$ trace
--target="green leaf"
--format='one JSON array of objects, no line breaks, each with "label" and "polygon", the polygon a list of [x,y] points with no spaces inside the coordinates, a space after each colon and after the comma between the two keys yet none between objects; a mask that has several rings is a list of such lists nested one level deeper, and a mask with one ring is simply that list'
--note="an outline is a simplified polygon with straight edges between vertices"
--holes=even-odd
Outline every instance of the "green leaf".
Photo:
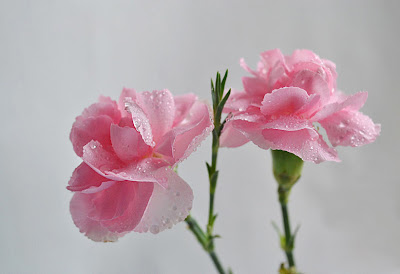
[{"label": "green leaf", "polygon": [[300,228],[300,225],[297,225],[295,229],[291,238],[291,243],[289,244],[293,247],[291,248],[294,248],[295,239]]},{"label": "green leaf", "polygon": [[271,223],[274,229],[277,233],[280,238],[283,236],[283,235],[280,230],[277,224],[273,221],[271,221]]},{"label": "green leaf", "polygon": [[220,114],[221,115],[225,104],[227,101],[231,93],[231,89],[229,89],[229,91],[227,93],[220,102],[217,109],[217,114]]},{"label": "green leaf", "polygon": [[228,76],[228,70],[226,70],[225,74],[221,83],[221,90],[220,99],[222,96],[225,88],[225,84]]},{"label": "green leaf", "polygon": [[211,78],[211,92],[213,104],[213,109],[215,114],[216,107],[218,106],[218,102],[216,93],[213,81]]},{"label": "green leaf", "polygon": [[206,161],[207,170],[209,175],[211,174],[211,167]]},{"label": "green leaf", "polygon": [[215,89],[216,87],[215,92],[217,100],[217,105],[219,104],[220,98],[221,81],[221,77],[219,72],[217,72],[216,78]]}]

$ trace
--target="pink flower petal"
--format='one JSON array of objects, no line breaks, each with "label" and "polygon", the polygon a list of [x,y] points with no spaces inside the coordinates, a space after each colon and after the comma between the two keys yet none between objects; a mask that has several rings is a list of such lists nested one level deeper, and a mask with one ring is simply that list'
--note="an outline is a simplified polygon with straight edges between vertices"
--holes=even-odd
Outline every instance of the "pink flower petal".
[{"label": "pink flower petal", "polygon": [[98,241],[114,241],[125,233],[134,229],[140,221],[146,208],[153,191],[153,183],[119,182],[102,191],[90,194],[86,194],[76,193],[71,201],[70,209],[74,222],[81,232],[93,240]]},{"label": "pink flower petal", "polygon": [[74,224],[78,227],[81,233],[83,233],[90,239],[97,242],[113,242],[118,240],[118,238],[123,236],[127,233],[114,233],[110,231],[99,222],[88,218],[88,212],[92,209],[91,196],[87,194],[75,193],[71,200],[70,205],[70,210]]},{"label": "pink flower petal", "polygon": [[149,120],[142,108],[135,102],[129,98],[125,98],[125,107],[127,111],[131,113],[134,126],[136,129],[141,135],[145,143],[150,146],[153,147],[155,146],[155,142],[153,141],[153,137],[152,128]]},{"label": "pink flower petal", "polygon": [[101,116],[86,117],[77,119],[73,125],[70,134],[70,139],[73,145],[74,151],[78,156],[82,157],[83,151],[83,147],[88,143],[93,140],[95,140],[102,144],[105,147],[111,147],[110,136],[110,125],[114,122],[109,116],[105,115],[99,115]]},{"label": "pink flower petal", "polygon": [[220,139],[220,146],[223,147],[228,147],[232,148],[241,146],[249,142],[249,139],[239,130],[232,126],[234,121],[227,121],[222,132]]},{"label": "pink flower petal", "polygon": [[263,79],[256,77],[243,77],[242,80],[243,85],[246,92],[250,94],[250,95],[263,96],[269,91],[269,87],[266,81]]},{"label": "pink flower petal", "polygon": [[111,135],[111,140],[113,148],[115,152],[120,159],[125,162],[131,162],[137,159],[147,155],[152,152],[149,146],[145,144],[140,134],[134,128],[128,127],[122,127],[113,124],[110,129]]},{"label": "pink flower petal", "polygon": [[[274,50],[270,50],[260,53],[262,65],[263,63],[262,69],[264,69],[267,71],[275,67],[280,64],[284,65],[284,57],[282,53],[279,49],[272,49]],[[260,66],[259,68],[259,73],[263,73],[264,72],[260,71]]]},{"label": "pink flower petal", "polygon": [[327,133],[329,139],[333,146],[350,146],[354,147],[364,145],[375,141],[380,132],[381,128],[379,124],[374,124],[372,120],[367,116],[357,111],[349,111],[343,110],[336,113],[319,122],[325,129]]},{"label": "pink flower petal", "polygon": [[173,126],[174,127],[182,121],[188,114],[193,105],[197,99],[197,96],[193,94],[184,94],[186,95],[175,96],[174,98],[175,110]]},{"label": "pink flower petal", "polygon": [[294,87],[286,87],[275,90],[270,94],[266,94],[262,103],[260,110],[265,115],[273,115],[277,116],[284,115],[293,114],[303,106],[308,100],[309,96],[306,91],[300,88]]},{"label": "pink flower petal", "polygon": [[311,63],[322,64],[322,62],[319,57],[318,55],[317,55],[313,52],[309,50],[303,49],[298,49],[293,52],[291,56],[286,56],[285,59],[289,66],[295,66],[296,64],[307,63]]},{"label": "pink flower petal", "polygon": [[111,187],[101,192],[86,195],[92,195],[91,201],[93,205],[92,209],[88,213],[88,217],[93,220],[98,221],[110,231],[113,232],[120,233],[133,230],[138,224],[142,218],[153,192],[154,183],[146,182],[128,182],[118,182]]},{"label": "pink flower petal", "polygon": [[105,177],[116,178],[120,180],[157,183],[163,187],[167,187],[168,182],[167,180],[168,174],[171,169],[168,165],[170,165],[165,160],[157,158],[145,158],[136,163],[129,165],[116,169],[105,171]]},{"label": "pink flower petal", "polygon": [[336,66],[332,61],[324,59],[322,59],[324,66],[329,69],[330,73],[331,76],[333,80],[332,79],[333,85],[333,89],[336,90],[336,81],[337,77]]},{"label": "pink flower petal", "polygon": [[168,163],[161,159],[157,158],[146,158],[127,164],[123,163],[117,156],[117,155],[104,149],[99,142],[92,141],[85,146],[82,159],[94,170],[101,175],[110,180],[119,181],[148,182],[158,183],[166,188],[168,168],[169,163]]},{"label": "pink flower petal", "polygon": [[313,130],[309,129],[304,129],[297,131],[286,131],[270,129],[265,129],[262,133],[265,139],[269,144],[271,149],[275,149],[287,151],[292,153],[303,159],[305,161],[311,161],[315,163],[319,163],[325,161],[340,161],[335,150],[327,145],[321,136]]},{"label": "pink flower petal", "polygon": [[193,192],[188,184],[174,172],[170,170],[168,178],[168,188],[163,188],[156,184],[154,185],[154,189],[146,210],[139,224],[135,227],[134,231],[139,232],[145,232],[149,231],[154,234],[162,231],[167,228],[171,228],[175,224],[185,219],[188,215],[192,207],[193,197]]},{"label": "pink flower petal", "polygon": [[106,172],[120,168],[122,168],[125,164],[118,158],[116,154],[111,152],[107,150],[97,141],[92,141],[84,146],[82,158],[84,162],[100,175],[108,179],[118,181],[122,181],[125,180],[117,177],[107,176]]},{"label": "pink flower petal", "polygon": [[129,98],[134,101],[136,101],[136,93],[135,89],[126,88],[124,87],[119,98],[118,105],[118,109],[119,109],[121,113],[126,114],[122,116],[130,116],[126,111],[125,103],[127,98]]},{"label": "pink flower petal", "polygon": [[[253,116],[244,117],[244,115],[241,115],[242,120],[238,117],[231,121],[232,125],[232,127],[243,134],[247,139],[251,141],[256,145],[263,149],[269,149],[270,147],[270,143],[266,140],[262,134],[263,127],[264,123],[261,121],[257,122],[259,120],[257,116],[251,117]],[[237,139],[237,145],[240,141],[240,139]],[[225,137],[223,138],[227,138],[229,137]]]},{"label": "pink flower petal", "polygon": [[172,127],[174,120],[175,110],[175,106],[174,99],[172,95],[169,90],[160,90],[162,91],[144,92],[137,94],[137,103],[145,113],[151,125],[152,132],[154,140],[157,143],[166,132]]},{"label": "pink flower petal", "polygon": [[70,185],[67,188],[68,190],[73,191],[82,191],[89,188],[94,187],[98,188],[104,182],[109,181],[108,179],[100,175],[85,163],[83,161],[74,171],[68,184]]},{"label": "pink flower petal", "polygon": [[[281,116],[281,117],[273,119],[265,123],[264,123],[262,127],[268,129],[275,129],[289,131],[297,131],[303,129],[312,129],[313,131],[313,126],[311,122],[306,119],[304,119],[294,116]],[[316,131],[314,136],[312,133],[313,137],[317,137],[318,134],[317,135]]]},{"label": "pink flower petal", "polygon": [[210,115],[210,111],[207,105],[203,103],[196,102],[185,119],[168,133],[164,136],[162,141],[156,148],[156,152],[165,156],[169,159],[171,165],[183,160],[189,156],[208,135],[213,130],[213,124]]},{"label": "pink flower petal", "polygon": [[239,64],[240,62],[240,65],[243,69],[252,74],[255,76],[259,76],[257,75],[259,74],[251,69],[250,68],[245,62],[244,58],[241,58]]},{"label": "pink flower petal", "polygon": [[335,113],[343,109],[349,110],[352,111],[356,111],[360,109],[365,103],[369,94],[366,92],[359,92],[355,94],[350,96],[342,95],[338,95],[340,96],[334,100],[338,100],[337,101],[326,105],[313,117],[312,116],[312,121],[319,121],[325,119]]},{"label": "pink flower petal", "polygon": [[100,96],[99,98],[99,102],[93,104],[84,110],[81,116],[76,117],[76,121],[92,117],[96,117],[101,116],[103,115],[108,116],[112,119],[113,123],[118,123],[121,117],[121,115],[118,109],[116,102],[112,100],[108,97]]},{"label": "pink flower petal", "polygon": [[229,98],[225,105],[223,112],[227,113],[230,112],[243,111],[247,109],[248,107],[253,106],[261,106],[261,102],[263,101],[263,96],[258,96],[250,95],[247,93],[234,90],[232,90]]},{"label": "pink flower petal", "polygon": [[316,94],[320,96],[323,102],[328,102],[330,95],[330,89],[328,83],[322,78],[320,74],[309,70],[304,69],[297,73],[294,77],[289,85],[301,88],[305,90],[309,95]]}]

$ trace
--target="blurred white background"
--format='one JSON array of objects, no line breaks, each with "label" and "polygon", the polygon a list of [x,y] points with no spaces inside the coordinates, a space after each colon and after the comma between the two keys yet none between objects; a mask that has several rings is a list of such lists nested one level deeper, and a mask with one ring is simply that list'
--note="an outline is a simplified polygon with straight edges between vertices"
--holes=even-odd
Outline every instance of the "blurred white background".
[{"label": "blurred white background", "polygon": [[[228,85],[241,90],[241,78],[246,73],[239,67],[239,59],[243,56],[251,67],[255,67],[260,52],[278,47],[287,55],[297,48],[308,48],[337,64],[339,88],[350,94],[363,90],[369,91],[369,99],[362,111],[382,125],[382,134],[375,143],[359,148],[339,148],[341,163],[306,164],[302,178],[292,192],[290,206],[293,226],[301,222],[295,255],[299,269],[305,273],[341,274],[400,273],[400,202],[399,157],[400,123],[399,93],[400,1],[100,1],[14,1],[0,0],[0,113],[2,120],[0,139],[0,273],[215,273],[212,263],[183,223],[158,235],[130,233],[115,243],[94,243],[82,235],[74,225],[69,214],[69,201],[72,194],[65,189],[70,176],[80,160],[74,153],[68,137],[73,120],[101,94],[117,98],[123,86],[135,88],[139,91],[168,88],[176,95],[194,91],[199,97],[209,100],[209,80],[219,70],[229,69]],[[270,153],[249,144],[238,149],[222,149],[219,158],[220,178],[217,191],[216,210],[219,214],[215,230],[222,235],[216,246],[224,265],[232,267],[235,273],[276,273],[284,257],[279,248],[278,238],[270,223],[273,219],[280,225],[281,221],[275,183],[272,176]],[[206,221],[208,200],[208,183],[204,162],[210,158],[210,138],[180,167],[180,174],[193,188],[195,195],[193,214],[203,225]]]}]

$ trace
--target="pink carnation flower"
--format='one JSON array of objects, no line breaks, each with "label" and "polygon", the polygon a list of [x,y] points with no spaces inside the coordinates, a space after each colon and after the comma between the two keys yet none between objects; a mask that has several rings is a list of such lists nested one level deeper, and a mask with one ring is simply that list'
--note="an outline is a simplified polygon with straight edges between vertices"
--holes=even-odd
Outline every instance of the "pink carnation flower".
[{"label": "pink carnation flower", "polygon": [[[232,147],[237,147],[251,141],[262,148],[288,151],[298,156],[304,160],[319,163],[323,161],[340,161],[334,148],[339,145],[344,146],[359,146],[373,142],[380,133],[380,125],[374,124],[370,118],[359,111],[367,99],[367,92],[360,92],[350,96],[345,95],[336,89],[336,79],[337,75],[334,63],[320,58],[310,50],[297,50],[290,56],[283,56],[279,49],[263,52],[256,71],[251,70],[241,59],[241,66],[253,75],[252,77],[243,77],[244,92],[233,91],[223,111],[232,113],[232,118],[226,123],[221,138],[221,146]],[[320,133],[319,124],[323,127],[332,146],[328,145]]]},{"label": "pink carnation flower", "polygon": [[173,97],[168,90],[138,93],[131,89],[123,89],[118,103],[107,97],[100,97],[99,101],[84,110],[81,116],[77,117],[69,135],[76,153],[83,161],[74,171],[67,188],[75,193],[71,201],[70,209],[74,223],[86,236],[95,241],[113,241],[131,231],[157,233],[185,219],[192,207],[193,195],[191,188],[171,168],[192,153],[204,138],[209,134],[213,127],[208,106],[198,101],[193,94]]}]

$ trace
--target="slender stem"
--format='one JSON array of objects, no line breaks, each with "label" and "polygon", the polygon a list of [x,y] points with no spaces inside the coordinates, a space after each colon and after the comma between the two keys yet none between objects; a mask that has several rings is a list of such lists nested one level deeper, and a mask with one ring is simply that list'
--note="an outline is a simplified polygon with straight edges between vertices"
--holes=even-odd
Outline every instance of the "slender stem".
[{"label": "slender stem", "polygon": [[[218,176],[219,171],[217,169],[217,162],[219,147],[220,146],[219,141],[220,135],[224,124],[226,120],[221,124],[221,117],[223,108],[230,94],[230,90],[223,97],[225,82],[228,74],[227,70],[222,80],[219,72],[217,75],[215,85],[211,80],[211,86],[212,90],[211,93],[213,101],[213,114],[214,128],[212,132],[212,146],[211,165],[207,163],[207,167],[209,179],[209,206],[208,223],[204,232],[194,219],[189,215],[186,219],[189,228],[194,234],[201,245],[211,258],[219,274],[224,274],[226,273],[219,259],[218,258],[214,249],[214,239],[219,236],[213,235],[213,230],[216,217],[214,213],[214,202]],[[229,274],[233,272],[228,269]]]},{"label": "slender stem", "polygon": [[213,251],[209,253],[210,256],[215,266],[220,274],[225,274],[225,271],[220,262],[215,252]]},{"label": "slender stem", "polygon": [[217,255],[214,250],[209,250],[209,241],[206,234],[204,232],[193,217],[189,215],[185,220],[188,225],[189,228],[196,237],[199,242],[205,250],[209,255],[213,262],[219,274],[225,274],[225,271]]},{"label": "slender stem", "polygon": [[281,247],[286,255],[290,271],[295,271],[295,261],[293,253],[295,240],[297,229],[292,233],[290,225],[289,213],[288,212],[288,204],[290,192],[295,183],[298,181],[301,176],[302,169],[304,163],[302,159],[291,153],[280,150],[272,150],[273,166],[273,170],[274,176],[278,184],[278,196],[281,207],[284,231],[284,236],[279,232],[281,240]]},{"label": "slender stem", "polygon": [[219,147],[219,137],[217,131],[218,129],[219,131],[219,122],[215,121],[215,126],[213,132],[212,144],[212,148],[211,167],[209,171],[209,181],[210,185],[209,194],[209,212],[208,219],[209,233],[212,234],[214,215],[214,201],[217,182],[217,178],[212,178],[215,176],[216,170],[217,162]]},{"label": "slender stem", "polygon": [[290,222],[289,217],[288,208],[286,203],[281,202],[281,208],[283,220],[283,224],[285,233],[285,243],[287,247],[285,251],[289,266],[289,267],[293,267],[295,266],[295,262],[294,257],[292,251],[293,245],[292,247],[293,241],[293,236],[291,233]]},{"label": "slender stem", "polygon": [[190,215],[185,219],[185,221],[188,225],[189,228],[193,233],[196,237],[200,244],[204,247],[206,246],[207,242],[207,237],[206,235],[198,224],[196,220]]}]

